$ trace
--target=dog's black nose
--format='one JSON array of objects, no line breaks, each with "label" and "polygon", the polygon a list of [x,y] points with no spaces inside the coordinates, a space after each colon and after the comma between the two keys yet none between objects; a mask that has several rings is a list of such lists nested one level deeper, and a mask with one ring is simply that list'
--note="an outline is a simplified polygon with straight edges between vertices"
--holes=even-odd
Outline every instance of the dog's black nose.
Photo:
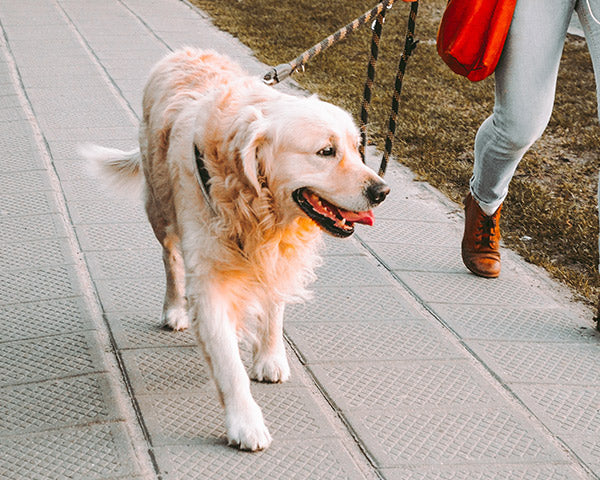
[{"label": "dog's black nose", "polygon": [[369,185],[366,192],[369,200],[373,205],[377,205],[384,201],[390,191],[390,187],[386,183],[382,182],[377,182]]}]

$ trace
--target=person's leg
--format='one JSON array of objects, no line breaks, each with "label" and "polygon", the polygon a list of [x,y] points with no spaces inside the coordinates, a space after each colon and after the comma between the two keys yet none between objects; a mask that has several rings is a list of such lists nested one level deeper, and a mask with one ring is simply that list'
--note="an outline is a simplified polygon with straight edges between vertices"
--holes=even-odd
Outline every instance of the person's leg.
[{"label": "person's leg", "polygon": [[475,141],[475,161],[470,186],[470,194],[465,201],[466,220],[462,248],[463,261],[469,270],[478,275],[488,277],[497,277],[500,272],[499,238],[500,233],[498,224],[501,206],[507,194],[510,181],[519,162],[524,154],[543,132],[550,118],[554,101],[557,74],[567,29],[577,0],[518,0],[503,52],[495,73],[496,84],[494,109],[492,115],[484,121],[477,133]]},{"label": "person's leg", "polygon": [[576,0],[518,0],[513,20],[500,61],[495,72],[496,86],[495,106],[492,114],[481,126],[475,139],[475,160],[473,176],[471,180],[471,192],[477,202],[488,215],[492,215],[506,197],[509,183],[519,162],[524,154],[543,132],[550,118],[554,101],[557,74],[567,29]]}]

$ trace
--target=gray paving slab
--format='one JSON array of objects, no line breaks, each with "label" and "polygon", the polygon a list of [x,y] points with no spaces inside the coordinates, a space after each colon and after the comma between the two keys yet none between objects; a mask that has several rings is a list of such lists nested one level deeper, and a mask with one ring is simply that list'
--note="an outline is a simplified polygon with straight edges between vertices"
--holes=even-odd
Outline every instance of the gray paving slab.
[{"label": "gray paving slab", "polygon": [[206,14],[179,0],[110,0],[99,2],[72,0],[26,0],[0,3],[0,265],[0,322],[0,477],[14,479],[189,479],[193,478],[370,479],[600,479],[600,335],[593,330],[589,312],[574,302],[566,291],[505,249],[502,277],[493,281],[470,276],[460,261],[461,209],[393,163],[386,176],[393,192],[377,212],[376,226],[360,229],[349,242],[327,238],[313,300],[287,308],[285,332],[293,379],[286,385],[251,384],[276,441],[268,451],[248,455],[226,446],[222,412],[211,378],[190,332],[169,332],[159,325],[164,284],[159,248],[139,203],[116,199],[91,178],[75,147],[87,141],[127,149],[135,147],[143,86],[151,66],[168,51],[183,45],[197,45],[227,53],[254,74],[266,71],[247,48],[214,27]]}]

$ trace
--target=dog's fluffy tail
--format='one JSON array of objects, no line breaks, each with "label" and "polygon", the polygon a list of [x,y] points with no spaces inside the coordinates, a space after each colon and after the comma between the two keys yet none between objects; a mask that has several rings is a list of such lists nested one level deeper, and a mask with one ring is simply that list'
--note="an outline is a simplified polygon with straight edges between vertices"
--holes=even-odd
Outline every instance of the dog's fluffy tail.
[{"label": "dog's fluffy tail", "polygon": [[79,145],[79,154],[88,161],[88,170],[92,176],[98,178],[108,187],[126,196],[139,198],[142,192],[144,184],[144,178],[141,166],[141,157],[140,150],[124,151],[117,149],[104,147],[92,144]]}]

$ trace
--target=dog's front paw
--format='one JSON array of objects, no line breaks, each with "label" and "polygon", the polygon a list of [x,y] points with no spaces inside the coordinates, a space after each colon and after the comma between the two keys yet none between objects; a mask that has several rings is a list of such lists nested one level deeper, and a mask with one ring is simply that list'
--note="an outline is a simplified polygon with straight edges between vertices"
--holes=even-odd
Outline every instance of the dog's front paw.
[{"label": "dog's front paw", "polygon": [[182,307],[175,308],[171,308],[164,311],[162,315],[161,322],[162,326],[169,328],[175,331],[181,331],[187,329],[189,326],[189,318],[186,309]]},{"label": "dog's front paw", "polygon": [[265,424],[261,410],[254,401],[251,406],[243,411],[227,413],[226,420],[227,435],[229,445],[237,446],[240,450],[257,451],[267,449],[271,443],[272,438]]},{"label": "dog's front paw", "polygon": [[284,351],[283,354],[264,356],[257,356],[250,371],[250,377],[254,380],[261,382],[280,383],[289,380],[290,374],[290,367]]}]

